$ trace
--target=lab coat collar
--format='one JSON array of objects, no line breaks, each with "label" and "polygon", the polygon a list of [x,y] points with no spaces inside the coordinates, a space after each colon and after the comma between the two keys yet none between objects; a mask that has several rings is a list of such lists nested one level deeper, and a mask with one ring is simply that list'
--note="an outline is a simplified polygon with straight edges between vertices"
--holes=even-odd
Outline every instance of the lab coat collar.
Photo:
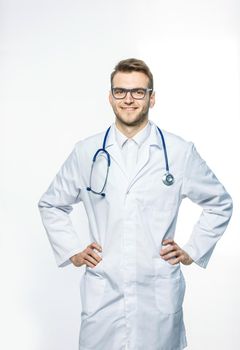
[{"label": "lab coat collar", "polygon": [[[147,140],[146,139],[146,144],[148,144],[150,146],[157,146],[160,148],[162,148],[162,144],[158,129],[157,130],[157,126],[153,121],[149,120],[149,124],[151,125],[151,130]],[[115,123],[112,123],[107,140],[107,142],[106,149],[114,144],[117,144],[117,141],[114,128],[115,127]]]},{"label": "lab coat collar", "polygon": [[116,139],[114,127],[114,123],[112,124],[108,134],[107,143],[105,147],[109,153],[111,158],[116,162],[128,181],[128,186],[127,190],[129,190],[131,186],[135,183],[141,174],[141,170],[146,166],[149,160],[150,154],[150,146],[156,146],[162,148],[161,138],[158,130],[156,124],[149,120],[151,127],[150,135],[145,142],[144,148],[140,159],[136,166],[136,168],[130,179],[129,177],[126,168],[121,150]]}]

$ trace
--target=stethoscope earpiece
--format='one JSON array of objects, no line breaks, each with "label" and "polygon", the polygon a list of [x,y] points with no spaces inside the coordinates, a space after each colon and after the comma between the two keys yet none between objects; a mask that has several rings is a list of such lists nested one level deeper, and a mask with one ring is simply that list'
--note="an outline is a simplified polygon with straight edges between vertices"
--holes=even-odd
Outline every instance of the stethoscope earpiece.
[{"label": "stethoscope earpiece", "polygon": [[86,190],[89,191],[93,192],[93,193],[101,195],[103,197],[105,197],[106,194],[102,192],[97,192],[92,190],[91,187],[87,187]]}]

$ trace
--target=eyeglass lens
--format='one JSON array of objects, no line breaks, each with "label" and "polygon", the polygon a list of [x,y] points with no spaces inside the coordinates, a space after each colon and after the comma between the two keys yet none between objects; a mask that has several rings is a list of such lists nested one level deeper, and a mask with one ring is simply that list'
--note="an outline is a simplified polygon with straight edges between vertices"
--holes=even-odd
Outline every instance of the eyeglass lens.
[{"label": "eyeglass lens", "polygon": [[141,88],[130,89],[118,88],[113,88],[112,90],[113,96],[117,99],[124,99],[129,91],[131,95],[134,99],[142,99],[145,97],[147,89]]}]

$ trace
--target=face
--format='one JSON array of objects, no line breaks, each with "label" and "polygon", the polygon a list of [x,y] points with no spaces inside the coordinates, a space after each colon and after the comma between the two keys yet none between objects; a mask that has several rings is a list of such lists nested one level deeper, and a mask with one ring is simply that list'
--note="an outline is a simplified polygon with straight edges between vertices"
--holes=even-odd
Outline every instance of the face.
[{"label": "face", "polygon": [[[155,103],[155,94],[150,95],[150,92],[147,92],[145,98],[140,100],[133,99],[129,91],[125,98],[120,100],[114,98],[111,91],[109,95],[109,100],[118,121],[120,123],[126,126],[134,126],[139,125],[143,123],[148,119],[148,114],[149,108],[153,107]],[[119,72],[114,76],[113,81],[113,87],[123,88],[127,89],[140,88],[148,88],[149,78],[142,72]]]}]

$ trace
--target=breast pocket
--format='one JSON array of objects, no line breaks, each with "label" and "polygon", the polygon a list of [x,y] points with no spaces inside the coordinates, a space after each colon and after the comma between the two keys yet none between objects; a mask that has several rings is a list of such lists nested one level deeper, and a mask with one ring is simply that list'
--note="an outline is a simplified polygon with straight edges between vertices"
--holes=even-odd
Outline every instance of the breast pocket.
[{"label": "breast pocket", "polygon": [[156,306],[159,311],[166,314],[172,314],[178,312],[182,307],[184,297],[185,293],[185,280],[180,268],[180,264],[172,265],[166,261],[160,258],[156,258],[158,259],[154,259],[155,273],[155,296]]},{"label": "breast pocket", "polygon": [[101,271],[101,267],[99,266],[103,260],[94,268],[87,268],[82,278],[80,285],[80,289],[82,308],[82,312],[81,314],[83,319],[87,317],[91,316],[99,310],[101,303],[103,299],[106,281],[104,276]]}]

